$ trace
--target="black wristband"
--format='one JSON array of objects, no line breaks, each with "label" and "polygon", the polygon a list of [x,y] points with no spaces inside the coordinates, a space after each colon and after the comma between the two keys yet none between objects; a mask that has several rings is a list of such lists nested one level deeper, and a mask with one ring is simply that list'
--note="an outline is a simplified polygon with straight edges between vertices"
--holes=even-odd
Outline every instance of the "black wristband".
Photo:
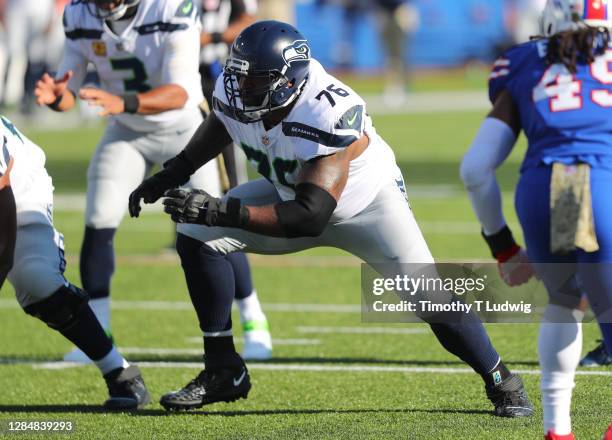
[{"label": "black wristband", "polygon": [[47,105],[51,110],[56,111],[60,111],[60,110],[59,106],[64,96],[63,94],[59,96],[58,96],[53,103]]},{"label": "black wristband", "polygon": [[124,113],[135,114],[137,113],[140,105],[139,99],[137,94],[133,93],[134,94],[125,94],[121,96],[124,102]]},{"label": "black wristband", "polygon": [[247,208],[243,206],[240,199],[229,197],[226,202],[227,208],[226,207],[227,212],[226,216],[227,222],[227,226],[239,228],[244,226],[248,223],[249,219],[249,212]]},{"label": "black wristband", "polygon": [[212,43],[217,44],[223,42],[223,34],[219,32],[213,32],[211,35],[211,39]]},{"label": "black wristband", "polygon": [[496,258],[501,254],[517,246],[518,246],[510,230],[506,224],[499,232],[489,236],[485,235],[484,231],[480,231],[482,235],[489,247],[491,251],[494,258]]}]

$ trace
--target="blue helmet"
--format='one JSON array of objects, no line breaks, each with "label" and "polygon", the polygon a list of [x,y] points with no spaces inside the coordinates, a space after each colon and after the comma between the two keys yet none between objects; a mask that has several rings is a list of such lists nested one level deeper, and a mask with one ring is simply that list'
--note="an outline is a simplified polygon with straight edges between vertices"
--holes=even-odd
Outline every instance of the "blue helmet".
[{"label": "blue helmet", "polygon": [[136,7],[141,0],[86,0],[86,5],[90,14],[99,19],[113,21],[119,20],[124,17],[129,8]]},{"label": "blue helmet", "polygon": [[257,122],[271,111],[286,107],[296,100],[307,81],[310,61],[310,48],[304,36],[290,24],[270,20],[256,22],[242,31],[231,46],[230,53],[224,69],[224,86],[229,105],[237,119],[246,123]]}]

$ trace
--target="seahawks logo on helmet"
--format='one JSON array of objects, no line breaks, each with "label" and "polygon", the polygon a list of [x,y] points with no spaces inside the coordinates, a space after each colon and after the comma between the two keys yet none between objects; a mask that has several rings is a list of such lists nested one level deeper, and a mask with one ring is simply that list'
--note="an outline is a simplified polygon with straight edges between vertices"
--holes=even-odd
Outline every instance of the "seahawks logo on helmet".
[{"label": "seahawks logo on helmet", "polygon": [[290,66],[293,62],[300,61],[306,61],[310,60],[310,49],[306,40],[295,40],[290,46],[286,47],[283,51],[283,58],[287,66]]}]

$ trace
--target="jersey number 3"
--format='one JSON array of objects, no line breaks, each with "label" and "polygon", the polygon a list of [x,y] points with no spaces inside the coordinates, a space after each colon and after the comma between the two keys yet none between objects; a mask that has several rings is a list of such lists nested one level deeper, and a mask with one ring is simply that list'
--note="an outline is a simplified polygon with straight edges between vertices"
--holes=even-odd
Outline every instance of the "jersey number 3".
[{"label": "jersey number 3", "polygon": [[[560,64],[555,64],[547,69],[539,83],[534,89],[533,94],[533,98],[535,102],[544,99],[549,99],[549,104],[551,112],[557,112],[575,110],[580,110],[583,106],[582,87],[582,81],[576,79],[575,75],[571,74],[565,66]],[[612,85],[612,51],[608,51],[590,65],[590,73],[593,78],[603,85]],[[596,104],[602,107],[612,107],[612,93],[606,89],[592,90],[590,98]]]},{"label": "jersey number 3", "polygon": [[131,77],[123,79],[125,92],[133,92],[142,93],[152,89],[146,82],[149,79],[144,65],[138,58],[131,57],[133,58],[113,59],[109,59],[113,70],[118,71],[131,71]]}]

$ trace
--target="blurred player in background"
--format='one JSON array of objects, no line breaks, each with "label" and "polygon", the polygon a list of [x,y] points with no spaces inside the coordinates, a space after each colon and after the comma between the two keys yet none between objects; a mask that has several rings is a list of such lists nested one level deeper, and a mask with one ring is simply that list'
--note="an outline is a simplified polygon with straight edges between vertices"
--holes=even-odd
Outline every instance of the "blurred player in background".
[{"label": "blurred player in background", "polygon": [[0,288],[8,270],[8,279],[15,290],[18,302],[26,313],[39,319],[71,341],[92,359],[104,377],[109,391],[109,399],[104,403],[105,408],[118,410],[139,408],[149,403],[150,398],[138,368],[128,363],[119,353],[106,334],[89,306],[87,293],[67,281],[64,277],[65,266],[63,237],[54,227],[52,218],[53,212],[53,184],[45,168],[45,153],[27,138],[6,118],[0,116],[0,134],[3,144],[0,151]]},{"label": "blurred player in background", "polygon": [[[581,297],[585,293],[599,322],[607,349],[612,348],[612,215],[610,200],[612,185],[612,50],[609,45],[612,22],[612,4],[598,1],[549,0],[542,15],[541,32],[545,37],[512,48],[496,61],[490,79],[489,92],[494,108],[483,123],[461,166],[461,173],[484,235],[510,286],[532,275],[531,262],[549,292],[550,300],[541,322],[538,349],[542,373],[541,384],[546,439],[572,439],[570,416],[570,408],[575,371],[581,355],[583,311],[579,309]],[[523,162],[515,199],[516,208],[527,245],[527,254],[515,242],[503,216],[500,192],[494,172],[510,153],[521,130],[525,132],[529,145]],[[606,439],[612,438],[612,427]]]},{"label": "blurred player in background", "polygon": [[[37,84],[36,95],[39,103],[61,113],[75,106],[77,96],[99,108],[99,115],[109,117],[106,129],[89,166],[85,232],[81,250],[80,270],[84,289],[91,295],[90,305],[104,328],[110,333],[110,284],[115,265],[113,243],[115,233],[126,211],[128,197],[155,164],[160,165],[177,154],[203,120],[199,107],[203,100],[198,69],[200,26],[197,9],[191,0],[98,0],[72,3],[65,8],[64,21],[66,39],[63,58],[56,79],[45,74]],[[217,165],[213,162],[192,176],[190,184],[206,188],[216,194],[221,194]],[[101,88],[82,87],[89,62],[95,66],[101,82]],[[249,268],[235,265],[232,259],[233,278],[237,284],[250,280]],[[87,358],[78,349],[66,355],[65,361],[87,362]],[[243,313],[261,312],[256,296]]]},{"label": "blurred player in background", "polygon": [[[257,11],[257,0],[199,0],[202,25],[200,66],[202,86],[205,100],[202,109],[205,117],[209,114],[213,91],[217,78],[222,72],[224,64],[229,52],[229,47],[239,33],[246,27],[254,22]],[[227,256],[233,263],[234,267],[240,268],[240,275],[236,280],[236,302],[240,315],[244,338],[243,356],[247,359],[266,360],[272,356],[272,343],[267,320],[260,307],[256,292],[253,287],[248,260],[243,252]],[[239,147],[230,142],[217,160],[222,159],[222,187],[223,193],[248,180],[245,157]]]},{"label": "blurred player in background", "polygon": [[[224,255],[237,251],[250,251],[265,254],[288,254],[320,246],[332,246],[352,253],[372,265],[385,264],[387,270],[406,270],[398,267],[401,263],[433,264],[433,259],[410,209],[402,176],[391,149],[376,132],[366,111],[365,102],[349,88],[327,73],[319,63],[310,57],[310,47],[302,34],[290,25],[275,21],[260,21],[246,28],[233,43],[223,76],[217,81],[213,101],[214,109],[181,153],[161,171],[143,182],[130,197],[130,215],[139,215],[141,200],[150,203],[167,194],[166,210],[179,225],[177,247],[201,328],[205,331],[205,369],[182,389],[164,395],[160,403],[167,409],[191,409],[215,402],[246,398],[251,386],[246,366],[235,350],[232,336],[231,305],[235,294],[233,283],[227,281],[231,271]],[[510,373],[493,347],[482,324],[473,313],[449,312],[423,318],[446,349],[466,362],[483,377],[487,395],[494,405],[496,416],[529,417],[533,412],[519,376]],[[199,168],[212,160],[232,140],[241,146],[262,177],[238,186],[221,200],[202,191],[169,190],[180,186]]]},{"label": "blurred player in background", "polygon": [[408,0],[376,0],[376,9],[379,27],[379,33],[385,47],[387,62],[384,97],[386,103],[392,106],[401,105],[406,99],[406,86],[409,80],[406,60],[409,34],[418,26],[418,14]]},{"label": "blurred player in background", "polygon": [[48,50],[52,41],[50,37],[54,28],[53,24],[57,21],[56,5],[54,0],[7,0],[4,23],[5,27],[4,35],[8,61],[3,100],[4,104],[9,105],[20,104],[20,110],[25,114],[31,113],[35,101],[34,96],[34,89],[36,81],[47,69],[48,57]]}]

